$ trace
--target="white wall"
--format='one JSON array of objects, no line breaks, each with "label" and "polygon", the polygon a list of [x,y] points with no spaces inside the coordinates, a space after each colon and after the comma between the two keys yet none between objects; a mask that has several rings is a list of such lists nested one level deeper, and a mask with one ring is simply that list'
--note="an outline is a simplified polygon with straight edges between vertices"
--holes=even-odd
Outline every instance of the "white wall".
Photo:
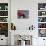
[{"label": "white wall", "polygon": [[[43,40],[42,40],[43,38],[38,38],[38,30],[37,30],[37,27],[38,27],[38,18],[37,17],[38,17],[38,3],[46,3],[46,0],[11,0],[11,22],[13,22],[16,26],[17,29],[16,31],[20,32],[20,29],[22,33],[23,31],[27,30],[29,26],[31,26],[33,24],[35,26],[35,30],[34,31],[35,33],[33,33],[33,36],[35,36],[33,39],[33,46],[41,46],[41,45],[38,45],[42,43],[43,44]],[[17,10],[19,10],[19,9],[23,9],[23,10],[29,10],[29,19],[17,19]],[[22,31],[22,30],[24,30]],[[30,31],[28,30],[28,31]],[[40,43],[38,44],[38,43]],[[25,32],[26,33],[26,32]],[[36,36],[37,36],[37,37]],[[36,38],[35,37],[36,37]],[[37,40],[36,40],[37,39]]]},{"label": "white wall", "polygon": [[[36,30],[38,26],[37,24],[38,20],[37,16],[38,14],[38,10],[37,12],[38,8],[38,1],[39,3],[42,2],[44,3],[46,0],[42,0],[44,1],[40,0],[39,1],[37,0],[11,0],[11,17],[12,15],[11,19],[12,21],[10,22],[12,22],[16,25],[16,29],[19,30],[26,30],[30,27],[28,26],[34,25]],[[22,10],[20,9],[25,10],[29,10],[29,19],[17,19],[17,10]]]},{"label": "white wall", "polygon": [[[32,24],[36,26],[35,22],[36,24],[37,22],[37,15],[36,17],[37,13],[36,14],[37,10],[37,2],[30,0],[22,0],[24,1],[20,0],[12,0],[11,3],[11,12],[12,18],[11,16],[12,23],[13,21],[16,26],[17,30],[26,30],[30,27],[29,26],[33,25]],[[25,10],[29,10],[29,19],[17,19],[17,10],[21,10],[19,9]]]}]

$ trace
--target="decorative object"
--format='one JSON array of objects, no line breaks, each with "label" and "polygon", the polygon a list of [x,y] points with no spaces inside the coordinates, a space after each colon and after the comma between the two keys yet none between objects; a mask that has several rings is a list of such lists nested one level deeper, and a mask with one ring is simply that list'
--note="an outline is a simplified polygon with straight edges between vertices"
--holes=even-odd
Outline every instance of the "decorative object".
[{"label": "decorative object", "polygon": [[0,5],[0,9],[1,11],[1,7]]},{"label": "decorative object", "polygon": [[5,6],[5,10],[8,10],[8,6]]},{"label": "decorative object", "polygon": [[38,3],[38,10],[45,10],[46,8],[46,3]]},{"label": "decorative object", "polygon": [[38,22],[46,22],[46,17],[38,17]]},{"label": "decorative object", "polygon": [[45,12],[42,12],[42,15],[45,15]]},{"label": "decorative object", "polygon": [[46,16],[46,11],[38,11],[38,16]]},{"label": "decorative object", "polygon": [[41,23],[43,24],[39,23],[38,26],[38,28],[46,28],[46,23]]},{"label": "decorative object", "polygon": [[30,27],[29,25],[29,30],[34,30],[35,27],[32,25]]},{"label": "decorative object", "polygon": [[22,35],[16,34],[18,35],[14,35],[16,36],[15,39],[15,45],[18,46],[28,46],[32,45],[32,36],[30,35]]},{"label": "decorative object", "polygon": [[9,22],[7,21],[8,17],[0,17],[0,22]]},{"label": "decorative object", "polygon": [[0,16],[8,16],[8,11],[0,11]]},{"label": "decorative object", "polygon": [[8,37],[8,23],[0,23],[0,35],[5,35],[5,37]]},{"label": "decorative object", "polygon": [[0,3],[0,10],[8,10],[8,3]]},{"label": "decorative object", "polygon": [[46,37],[46,29],[39,29],[39,37]]},{"label": "decorative object", "polygon": [[16,30],[16,26],[12,23],[11,24],[11,30]]}]

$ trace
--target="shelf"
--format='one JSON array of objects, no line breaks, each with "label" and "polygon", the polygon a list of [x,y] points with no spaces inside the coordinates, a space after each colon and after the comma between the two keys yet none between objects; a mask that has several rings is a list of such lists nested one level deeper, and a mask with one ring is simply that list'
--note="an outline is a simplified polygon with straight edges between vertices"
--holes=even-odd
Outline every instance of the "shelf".
[{"label": "shelf", "polygon": [[40,11],[46,11],[46,10],[37,10]]},{"label": "shelf", "polygon": [[37,28],[40,29],[46,29],[46,28]]},{"label": "shelf", "polygon": [[37,22],[40,23],[46,23],[46,22]]},{"label": "shelf", "polygon": [[1,17],[9,17],[7,16],[0,16]]},{"label": "shelf", "polygon": [[42,16],[37,16],[40,17],[46,17],[46,15]]},{"label": "shelf", "polygon": [[7,10],[0,10],[1,11],[9,11]]},{"label": "shelf", "polygon": [[9,23],[7,22],[0,22],[1,23]]}]

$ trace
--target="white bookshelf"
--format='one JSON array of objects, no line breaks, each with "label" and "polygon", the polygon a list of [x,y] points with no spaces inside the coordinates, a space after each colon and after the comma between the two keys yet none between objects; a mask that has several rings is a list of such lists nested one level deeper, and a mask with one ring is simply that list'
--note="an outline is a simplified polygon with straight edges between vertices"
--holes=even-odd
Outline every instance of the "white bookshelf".
[{"label": "white bookshelf", "polygon": [[46,7],[46,3],[39,3],[38,6],[38,27],[39,37],[46,37],[46,35],[39,32],[43,31],[41,32],[45,31],[44,33],[46,33]]},{"label": "white bookshelf", "polygon": [[[8,10],[5,9],[0,9],[0,12],[3,12],[4,11],[4,12],[8,12],[8,15],[4,15],[4,16],[2,16],[0,15],[0,18],[7,18],[8,21],[7,22],[3,22],[3,21],[2,22],[0,21],[0,24],[5,24],[5,23],[8,24],[8,31],[6,33],[8,33],[8,37],[5,37],[5,38],[7,38],[7,39],[5,39],[5,41],[3,40],[0,43],[3,43],[3,44],[0,44],[0,45],[3,45],[4,44],[4,45],[12,45],[9,43],[10,40],[9,39],[8,37],[9,37],[9,29],[10,29],[10,26],[12,26],[10,25],[10,15],[11,15],[11,10],[10,10],[11,8],[10,7],[11,7],[11,4],[10,4],[11,0],[0,0],[0,5],[1,3],[4,3],[4,4],[7,3],[8,4]],[[5,44],[6,43],[5,41],[7,41],[7,44]],[[4,40],[4,37],[3,37]],[[1,36],[2,37],[2,35]],[[4,43],[3,42],[4,42]]]},{"label": "white bookshelf", "polygon": [[[0,21],[0,23],[8,23],[8,21],[7,20],[8,20],[8,3],[0,3],[0,11],[1,13],[0,14],[2,14],[2,15],[0,15],[0,18],[4,19],[3,18],[6,19],[7,18],[7,20],[6,20],[7,22],[6,22],[2,20],[2,21]],[[7,13],[6,12],[7,12]],[[7,15],[6,14],[7,14]]]},{"label": "white bookshelf", "polygon": [[[41,21],[41,20],[40,21],[38,20],[38,24],[46,24],[46,18],[45,18],[46,17],[46,7],[45,7],[46,5],[45,6],[43,4],[45,4],[45,3],[40,3],[39,8],[38,8],[38,19],[40,18],[41,19],[42,18],[42,19],[45,18],[44,20]],[[38,29],[46,29],[46,28],[38,28]],[[40,6],[40,5],[43,5],[43,6]],[[43,8],[44,6],[45,8]],[[42,9],[41,9],[42,8]],[[45,21],[44,21],[45,20]],[[38,26],[39,26],[39,25]]]},{"label": "white bookshelf", "polygon": [[[5,33],[3,32],[5,35],[7,34],[6,38],[7,37],[8,39],[8,22],[9,24],[8,19],[9,21],[8,14],[8,3],[0,3],[0,26],[1,24],[0,28],[2,29],[1,31],[3,30],[4,31],[5,30],[6,32]],[[5,29],[3,29],[4,27]],[[2,27],[3,27],[3,28],[2,28]],[[1,33],[1,32],[0,32],[0,33]]]}]

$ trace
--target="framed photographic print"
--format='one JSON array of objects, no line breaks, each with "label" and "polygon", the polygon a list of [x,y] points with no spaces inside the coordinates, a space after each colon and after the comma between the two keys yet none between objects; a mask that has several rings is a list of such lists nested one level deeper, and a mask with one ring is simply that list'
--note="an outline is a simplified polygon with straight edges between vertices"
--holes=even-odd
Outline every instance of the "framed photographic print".
[{"label": "framed photographic print", "polygon": [[29,10],[17,10],[17,18],[20,19],[24,19],[29,18]]}]

